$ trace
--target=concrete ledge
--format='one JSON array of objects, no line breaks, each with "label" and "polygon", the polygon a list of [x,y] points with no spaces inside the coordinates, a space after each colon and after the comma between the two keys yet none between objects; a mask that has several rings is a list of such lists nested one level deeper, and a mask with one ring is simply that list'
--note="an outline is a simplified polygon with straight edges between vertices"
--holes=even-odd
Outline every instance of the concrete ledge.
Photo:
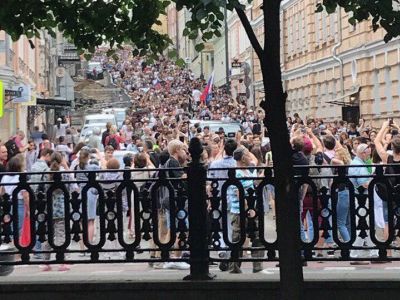
[{"label": "concrete ledge", "polygon": [[[66,299],[70,300],[93,299],[97,300],[120,299],[151,299],[175,300],[179,299],[202,300],[244,299],[249,298],[253,300],[264,299],[279,299],[279,281],[222,281],[217,280],[208,282],[160,281],[131,281],[127,280],[122,282],[104,281],[95,282],[91,281],[85,282],[56,282],[42,283],[26,282],[0,283],[0,294],[2,300],[31,300],[38,299],[43,300]],[[328,300],[333,299],[348,300],[362,300],[391,298],[396,299],[400,293],[400,281],[315,281],[305,281],[305,292],[304,299]]]}]

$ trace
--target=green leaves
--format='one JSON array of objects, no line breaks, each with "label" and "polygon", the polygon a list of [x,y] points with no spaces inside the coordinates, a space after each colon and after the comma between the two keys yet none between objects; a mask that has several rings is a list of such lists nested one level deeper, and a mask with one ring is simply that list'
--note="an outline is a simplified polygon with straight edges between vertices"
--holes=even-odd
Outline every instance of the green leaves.
[{"label": "green leaves", "polygon": [[85,52],[84,57],[86,61],[90,61],[92,57],[92,54],[90,53],[86,53]]},{"label": "green leaves", "polygon": [[397,0],[327,0],[323,0],[316,5],[316,13],[320,13],[325,9],[327,13],[331,13],[335,12],[338,6],[344,9],[344,11],[350,14],[349,23],[354,26],[357,22],[361,22],[367,20],[371,20],[373,31],[376,31],[381,26],[386,32],[384,39],[385,43],[400,35],[400,12],[394,9],[393,5],[396,5]]},{"label": "green leaves", "polygon": [[[74,43],[81,52],[93,52],[97,47],[107,43],[113,48],[119,48],[126,43],[134,45],[134,54],[149,55],[156,53],[162,53],[171,43],[170,37],[160,33],[153,29],[153,24],[161,24],[159,16],[165,13],[169,4],[175,4],[177,10],[187,9],[189,18],[183,30],[183,34],[193,40],[206,42],[216,37],[221,37],[221,28],[224,18],[224,5],[229,10],[239,7],[244,7],[243,1],[235,0],[91,0],[48,0],[44,1],[32,0],[1,0],[0,17],[0,28],[10,34],[14,41],[18,40],[21,35],[25,35],[29,38],[38,37],[43,29],[47,30],[52,36],[56,37],[56,30],[62,31],[63,35]],[[353,12],[349,22],[353,24],[370,18],[374,32],[381,26],[386,32],[385,42],[400,35],[400,12],[393,9],[393,0],[320,0],[315,9],[317,13],[324,11],[331,13],[335,12],[338,6],[343,8],[347,12]],[[195,50],[201,52],[204,48],[204,44],[200,43]]]},{"label": "green leaves", "polygon": [[168,51],[168,58],[172,59],[177,57],[178,54],[177,53],[176,49],[175,49]]},{"label": "green leaves", "polygon": [[212,38],[214,34],[214,33],[213,31],[210,31],[203,33],[203,39],[208,40]]},{"label": "green leaves", "polygon": [[177,59],[175,63],[177,63],[175,64],[182,68],[185,67],[186,63],[185,62],[182,58],[178,58],[180,59]]},{"label": "green leaves", "polygon": [[195,50],[198,52],[202,52],[200,51],[204,50],[205,46],[204,43],[200,43],[195,46]]}]

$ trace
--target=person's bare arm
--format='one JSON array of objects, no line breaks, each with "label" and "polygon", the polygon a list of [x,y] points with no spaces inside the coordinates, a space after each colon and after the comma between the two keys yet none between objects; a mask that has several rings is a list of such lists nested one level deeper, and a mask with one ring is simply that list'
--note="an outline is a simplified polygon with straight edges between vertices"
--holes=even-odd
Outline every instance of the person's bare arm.
[{"label": "person's bare arm", "polygon": [[316,148],[316,152],[323,152],[323,146],[319,139],[315,136],[310,128],[307,128],[307,132],[309,136],[312,140],[312,141]]},{"label": "person's bare arm", "polygon": [[331,161],[331,164],[334,165],[344,165],[344,162],[342,160],[335,158],[334,157]]},{"label": "person's bare arm", "polygon": [[389,121],[384,121],[386,122],[383,122],[382,126],[377,135],[375,141],[376,151],[377,149],[378,154],[382,160],[383,163],[387,163],[388,154],[387,153],[382,141],[388,129]]},{"label": "person's bare arm", "polygon": [[360,132],[363,128],[364,130],[365,124],[364,119],[360,119],[359,122],[359,128],[358,126],[357,131],[359,131]]}]

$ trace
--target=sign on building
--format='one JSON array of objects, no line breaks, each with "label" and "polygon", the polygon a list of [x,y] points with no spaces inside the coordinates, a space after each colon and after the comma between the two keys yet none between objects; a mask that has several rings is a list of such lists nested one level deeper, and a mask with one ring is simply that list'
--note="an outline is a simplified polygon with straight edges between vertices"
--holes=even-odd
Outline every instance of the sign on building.
[{"label": "sign on building", "polygon": [[21,85],[14,86],[13,89],[18,91],[22,94],[18,97],[18,96],[13,99],[13,103],[23,103],[31,101],[31,90],[30,85],[25,85],[19,84]]},{"label": "sign on building", "polygon": [[13,90],[5,89],[4,92],[5,97],[21,97],[21,92],[17,90]]}]

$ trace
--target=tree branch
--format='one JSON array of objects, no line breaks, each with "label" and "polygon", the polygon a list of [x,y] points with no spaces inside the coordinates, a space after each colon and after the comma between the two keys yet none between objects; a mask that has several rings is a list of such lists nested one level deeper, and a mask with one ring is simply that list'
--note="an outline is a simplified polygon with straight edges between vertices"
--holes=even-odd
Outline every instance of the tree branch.
[{"label": "tree branch", "polygon": [[261,60],[263,55],[263,50],[254,32],[245,12],[242,8],[238,7],[234,7],[244,28],[252,46],[256,53],[259,59]]}]

